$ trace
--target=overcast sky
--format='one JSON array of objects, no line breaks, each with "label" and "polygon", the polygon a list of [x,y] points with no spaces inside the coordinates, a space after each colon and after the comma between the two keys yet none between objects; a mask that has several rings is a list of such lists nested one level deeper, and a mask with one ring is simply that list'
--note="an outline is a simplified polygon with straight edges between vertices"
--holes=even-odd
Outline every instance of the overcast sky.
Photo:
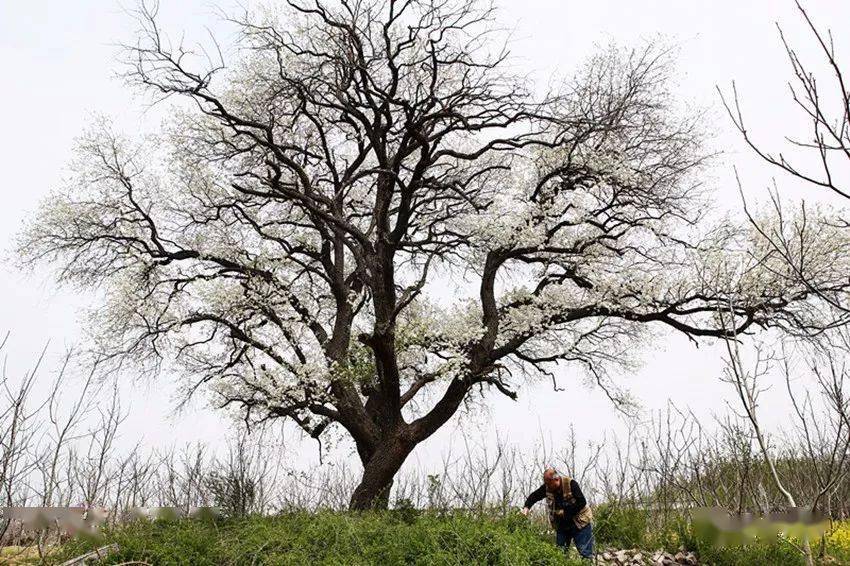
[{"label": "overcast sky", "polygon": [[[745,103],[751,128],[767,141],[800,126],[792,115],[784,90],[789,71],[775,25],[778,20],[804,57],[818,57],[791,0],[668,0],[646,1],[501,0],[503,22],[513,29],[515,61],[543,83],[552,75],[567,75],[598,45],[613,41],[629,47],[657,37],[678,47],[678,93],[687,104],[706,108],[716,147],[725,153],[714,169],[712,182],[718,204],[734,209],[740,205],[731,174],[733,164],[739,168],[749,198],[762,198],[771,174],[747,152],[720,109],[715,85],[728,86],[734,79]],[[133,39],[134,22],[115,0],[8,0],[0,2],[0,105],[4,135],[0,136],[0,165],[3,196],[0,207],[0,241],[7,245],[49,189],[60,184],[75,138],[95,113],[108,115],[129,132],[155,127],[158,112],[149,110],[114,77],[118,67],[115,44]],[[50,362],[81,340],[80,311],[92,296],[56,288],[45,274],[19,275],[7,258],[0,267],[0,332],[12,331],[7,355],[9,377],[16,379],[49,339]],[[510,442],[545,436],[557,439],[574,422],[579,439],[599,437],[601,430],[624,427],[601,391],[584,385],[582,375],[573,368],[563,368],[559,379],[568,392],[553,394],[550,385],[523,390],[517,403],[496,397],[488,416],[461,423],[470,436],[489,442],[497,431]],[[666,404],[668,397],[704,416],[723,411],[726,387],[717,380],[721,370],[720,350],[705,342],[699,349],[683,337],[664,332],[643,357],[645,363],[639,371],[619,378],[644,408],[644,417]],[[132,411],[124,429],[124,442],[133,443],[144,434],[148,445],[198,440],[215,441],[229,425],[217,415],[201,406],[178,418],[168,418],[174,404],[167,378],[151,385],[124,382],[124,404]],[[211,3],[198,0],[161,0],[161,25],[172,34],[203,39],[205,26],[214,34],[227,34]],[[809,1],[810,14],[821,24],[847,27],[839,47],[850,52],[850,1]],[[459,438],[451,427],[417,450],[414,458],[426,462],[436,459],[449,438]],[[776,424],[788,415],[783,408],[767,415]]]}]

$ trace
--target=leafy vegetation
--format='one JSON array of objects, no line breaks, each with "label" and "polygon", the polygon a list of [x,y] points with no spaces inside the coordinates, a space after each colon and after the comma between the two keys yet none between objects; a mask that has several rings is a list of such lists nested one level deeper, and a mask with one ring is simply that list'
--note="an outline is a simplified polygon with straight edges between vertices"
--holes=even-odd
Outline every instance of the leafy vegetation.
[{"label": "leafy vegetation", "polygon": [[[253,517],[216,523],[199,521],[141,522],[103,534],[106,540],[119,543],[120,553],[111,556],[109,564],[138,559],[158,564],[278,564],[283,565],[394,564],[494,564],[570,565],[570,561],[565,558],[539,528],[521,517],[484,520],[458,514],[439,517],[432,514],[415,515],[406,510],[401,512],[354,514],[325,512],[314,514],[296,513],[270,517]],[[56,560],[67,559],[102,544],[103,540],[77,539],[63,547]]]},{"label": "leafy vegetation", "polygon": [[[561,553],[543,525],[518,516],[487,517],[456,513],[438,514],[403,507],[395,511],[355,514],[342,512],[292,513],[269,517],[256,516],[214,522],[193,520],[139,521],[127,527],[106,531],[100,539],[76,539],[66,544],[52,557],[57,563],[109,542],[117,542],[121,551],[111,556],[108,565],[139,559],[154,564],[183,564],[368,565],[449,565],[472,564],[507,565],[579,565],[574,548],[567,557]],[[802,556],[791,541],[779,540],[738,547],[716,548],[700,543],[688,529],[684,521],[674,520],[665,528],[655,530],[646,512],[601,506],[597,519],[596,528],[598,548],[619,547],[664,548],[675,551],[671,546],[677,542],[699,552],[702,561],[719,566],[764,564],[793,566],[804,563]],[[850,523],[837,524],[825,541],[825,564],[850,564]]]}]

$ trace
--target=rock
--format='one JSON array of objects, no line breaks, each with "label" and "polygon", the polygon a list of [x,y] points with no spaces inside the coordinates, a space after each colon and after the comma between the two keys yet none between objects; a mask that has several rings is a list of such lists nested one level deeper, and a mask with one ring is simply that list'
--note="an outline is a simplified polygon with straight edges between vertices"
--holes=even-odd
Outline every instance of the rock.
[{"label": "rock", "polygon": [[596,555],[593,564],[600,566],[699,566],[699,560],[695,553],[684,550],[680,550],[674,555],[659,549],[651,553],[645,550],[635,548],[629,549],[614,549],[608,548]]}]

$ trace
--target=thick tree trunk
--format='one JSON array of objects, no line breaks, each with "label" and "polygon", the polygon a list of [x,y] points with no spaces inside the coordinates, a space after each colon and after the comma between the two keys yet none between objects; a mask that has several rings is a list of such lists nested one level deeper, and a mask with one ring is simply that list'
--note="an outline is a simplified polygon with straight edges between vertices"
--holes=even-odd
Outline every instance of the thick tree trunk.
[{"label": "thick tree trunk", "polygon": [[387,509],[394,476],[413,449],[416,444],[407,444],[395,439],[378,446],[364,464],[364,469],[360,484],[355,489],[352,495],[349,506],[350,510]]},{"label": "thick tree trunk", "polygon": [[375,494],[369,487],[364,486],[364,480],[359,484],[353,495],[350,504],[350,510],[385,510],[389,509],[390,495],[394,480],[392,480]]}]

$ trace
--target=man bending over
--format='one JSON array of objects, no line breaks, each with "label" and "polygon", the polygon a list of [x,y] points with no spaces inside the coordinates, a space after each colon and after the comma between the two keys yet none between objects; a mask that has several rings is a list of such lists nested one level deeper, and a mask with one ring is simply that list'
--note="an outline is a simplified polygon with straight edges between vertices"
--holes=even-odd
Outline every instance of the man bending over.
[{"label": "man bending over", "polygon": [[554,468],[547,468],[543,475],[543,485],[528,496],[522,510],[523,515],[528,515],[530,507],[542,499],[546,499],[550,523],[556,532],[556,543],[566,551],[569,547],[571,541],[574,541],[579,554],[584,558],[588,559],[592,558],[594,541],[592,529],[592,512],[577,482],[568,477],[559,475]]}]

